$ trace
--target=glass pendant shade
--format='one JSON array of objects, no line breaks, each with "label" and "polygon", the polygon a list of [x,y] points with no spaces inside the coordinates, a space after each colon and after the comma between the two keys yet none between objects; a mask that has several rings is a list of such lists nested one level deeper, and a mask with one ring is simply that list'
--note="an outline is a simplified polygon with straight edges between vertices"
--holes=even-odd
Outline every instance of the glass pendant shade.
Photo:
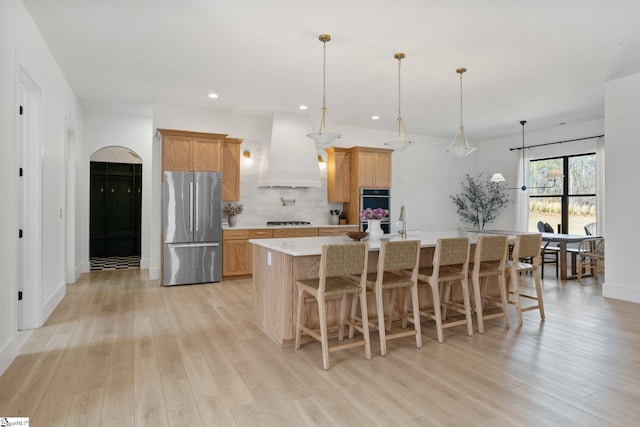
[{"label": "glass pendant shade", "polygon": [[464,133],[464,128],[462,124],[459,125],[460,132],[455,136],[450,145],[447,151],[459,157],[464,157],[471,153],[477,149],[477,147],[473,147],[469,145]]},{"label": "glass pendant shade", "polygon": [[455,71],[460,75],[460,117],[459,132],[454,138],[449,146],[447,151],[450,152],[459,157],[464,157],[468,155],[477,149],[477,147],[473,147],[469,145],[465,135],[462,117],[462,108],[463,104],[462,99],[462,75],[468,70],[465,68],[459,68]]},{"label": "glass pendant shade", "polygon": [[394,140],[389,140],[384,144],[395,151],[402,151],[406,149],[414,143],[409,137],[401,117],[397,117],[396,124],[392,132],[398,137]]},{"label": "glass pendant shade", "polygon": [[322,106],[320,118],[317,126],[314,132],[307,134],[308,137],[314,140],[317,144],[326,145],[341,137],[341,134],[334,132],[327,131],[327,110],[325,101],[326,99],[326,43],[331,40],[331,36],[327,34],[320,34],[319,39],[323,44],[323,76],[322,99]]},{"label": "glass pendant shade", "polygon": [[327,132],[326,127],[327,116],[326,107],[323,107],[322,110],[318,125],[315,132],[307,134],[306,136],[314,140],[318,144],[322,145],[326,145],[332,142],[341,137],[341,134],[333,132]]},{"label": "glass pendant shade", "polygon": [[385,145],[395,151],[402,151],[406,149],[414,143],[409,136],[404,125],[401,114],[401,93],[400,89],[401,75],[401,61],[406,55],[403,53],[395,53],[394,58],[398,60],[398,116],[392,132],[397,138],[396,139],[385,142]]}]

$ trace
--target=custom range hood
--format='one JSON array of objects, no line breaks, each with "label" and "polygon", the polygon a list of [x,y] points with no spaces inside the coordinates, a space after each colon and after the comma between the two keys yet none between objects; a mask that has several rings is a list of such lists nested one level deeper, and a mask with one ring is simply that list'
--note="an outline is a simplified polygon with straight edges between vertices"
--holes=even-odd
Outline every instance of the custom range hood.
[{"label": "custom range hood", "polygon": [[285,113],[275,113],[273,119],[271,140],[263,144],[259,172],[258,186],[263,187],[321,187],[321,178],[317,160],[318,156],[315,143],[306,136],[310,128],[308,117]]}]

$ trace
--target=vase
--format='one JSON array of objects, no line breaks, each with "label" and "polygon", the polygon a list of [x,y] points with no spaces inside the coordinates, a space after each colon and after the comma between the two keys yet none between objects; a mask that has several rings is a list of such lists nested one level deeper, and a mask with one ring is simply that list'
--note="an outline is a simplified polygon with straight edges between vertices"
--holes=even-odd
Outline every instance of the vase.
[{"label": "vase", "polygon": [[369,234],[369,241],[379,241],[384,233],[381,227],[381,220],[377,220],[369,219],[368,222],[367,230],[366,230]]},{"label": "vase", "polygon": [[237,217],[234,215],[228,217],[228,222],[230,227],[235,227],[237,221]]}]

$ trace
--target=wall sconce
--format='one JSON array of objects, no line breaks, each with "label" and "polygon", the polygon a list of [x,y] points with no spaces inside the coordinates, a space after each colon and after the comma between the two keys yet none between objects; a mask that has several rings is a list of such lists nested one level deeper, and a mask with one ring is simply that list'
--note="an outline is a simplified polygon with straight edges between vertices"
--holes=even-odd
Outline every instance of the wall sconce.
[{"label": "wall sconce", "polygon": [[321,170],[325,170],[327,167],[327,165],[322,156],[318,155],[318,161],[319,169]]},{"label": "wall sconce", "polygon": [[243,156],[244,158],[243,162],[245,166],[252,166],[253,164],[253,160],[249,151],[247,150],[243,152]]}]

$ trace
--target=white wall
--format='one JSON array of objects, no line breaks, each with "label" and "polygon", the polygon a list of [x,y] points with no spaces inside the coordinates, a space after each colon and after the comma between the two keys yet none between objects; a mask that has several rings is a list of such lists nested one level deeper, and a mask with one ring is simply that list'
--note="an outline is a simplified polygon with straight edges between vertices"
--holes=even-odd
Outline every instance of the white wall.
[{"label": "white wall", "polygon": [[636,269],[634,256],[638,243],[635,238],[638,234],[638,219],[640,211],[640,199],[637,194],[637,178],[634,173],[638,171],[638,164],[640,157],[640,144],[637,139],[640,134],[640,122],[637,117],[640,110],[640,74],[636,74],[606,83],[605,112],[606,149],[606,173],[605,190],[607,195],[605,224],[606,230],[606,282],[603,286],[603,296],[636,302],[640,302],[640,283]]},{"label": "white wall", "polygon": [[67,122],[75,131],[76,145],[81,144],[82,136],[81,112],[75,97],[22,2],[18,0],[4,0],[0,4],[0,140],[0,178],[4,185],[3,199],[6,204],[0,211],[0,240],[3,249],[0,263],[3,279],[0,283],[0,299],[2,306],[0,313],[0,373],[4,371],[17,352],[16,338],[17,334],[17,238],[18,220],[16,215],[18,162],[16,158],[17,73],[21,66],[41,89],[40,124],[40,140],[42,227],[42,243],[41,284],[38,316],[43,323],[65,294],[65,170],[65,144],[67,132]]},{"label": "white wall", "polygon": [[153,188],[152,181],[153,159],[152,155],[153,133],[152,118],[140,115],[120,114],[90,110],[84,110],[84,138],[85,142],[79,166],[85,179],[80,180],[80,187],[79,202],[83,206],[82,213],[82,249],[83,271],[89,271],[89,170],[90,156],[102,148],[110,146],[120,146],[128,148],[138,154],[142,159],[143,164],[142,189],[141,258],[141,269],[148,269],[150,265],[150,244],[151,222],[152,215],[151,204]]},{"label": "white wall", "polygon": [[[521,150],[509,150],[522,145],[522,129],[520,123],[514,123],[514,135],[479,143],[480,149],[470,156],[478,155],[479,171],[491,174],[498,171],[506,178],[505,187],[520,187],[523,183],[518,180],[518,161],[522,154]],[[599,119],[570,125],[559,125],[551,129],[533,132],[528,132],[525,126],[525,145],[527,146],[594,136],[604,134],[604,120]],[[583,153],[595,152],[597,139],[590,139],[581,141],[538,147],[528,150],[532,159]],[[499,229],[519,229],[516,223],[515,206],[516,198],[524,194],[519,190],[508,190],[511,202],[504,212],[491,227]]]}]

